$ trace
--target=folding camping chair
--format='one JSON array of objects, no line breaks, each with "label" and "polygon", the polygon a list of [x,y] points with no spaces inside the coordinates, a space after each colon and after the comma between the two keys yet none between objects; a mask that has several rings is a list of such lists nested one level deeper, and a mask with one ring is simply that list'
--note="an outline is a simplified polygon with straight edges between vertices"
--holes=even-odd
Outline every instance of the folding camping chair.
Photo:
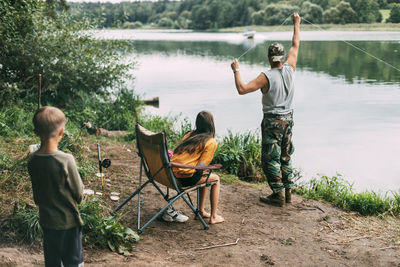
[{"label": "folding camping chair", "polygon": [[[136,135],[138,154],[141,160],[140,165],[139,184],[138,188],[117,207],[114,209],[114,213],[120,209],[137,194],[138,196],[138,220],[137,231],[140,233],[178,199],[182,198],[200,220],[205,230],[207,230],[208,226],[200,214],[198,209],[199,205],[199,189],[206,186],[210,186],[216,181],[208,181],[209,176],[213,170],[221,168],[220,164],[205,166],[195,166],[179,164],[171,162],[168,155],[165,132],[154,133],[148,130],[138,123],[136,125]],[[141,209],[141,190],[149,183],[153,184],[157,190],[168,203],[161,209],[149,220],[141,227],[140,221]],[[209,170],[206,182],[201,184],[183,188],[174,175],[172,169],[178,167],[199,170]],[[195,209],[189,193],[197,189],[197,207]],[[142,172],[143,168],[148,180],[142,184]],[[169,188],[177,191],[175,196],[169,197]],[[166,194],[161,190],[158,183],[167,187]]]}]

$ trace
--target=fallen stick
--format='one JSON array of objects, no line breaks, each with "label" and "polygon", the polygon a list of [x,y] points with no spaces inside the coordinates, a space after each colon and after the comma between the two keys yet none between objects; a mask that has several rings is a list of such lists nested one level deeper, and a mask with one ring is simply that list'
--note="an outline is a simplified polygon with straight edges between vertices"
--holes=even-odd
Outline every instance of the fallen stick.
[{"label": "fallen stick", "polygon": [[213,248],[222,247],[234,245],[238,245],[237,244],[240,238],[237,238],[235,242],[231,243],[224,244],[218,245],[209,246],[195,249],[196,250],[204,250]]},{"label": "fallen stick", "polygon": [[386,247],[380,248],[380,250],[390,249],[394,248],[398,248],[398,246],[390,246]]},{"label": "fallen stick", "polygon": [[321,208],[320,207],[315,205],[314,207],[319,210],[323,212],[324,213],[326,212]]}]

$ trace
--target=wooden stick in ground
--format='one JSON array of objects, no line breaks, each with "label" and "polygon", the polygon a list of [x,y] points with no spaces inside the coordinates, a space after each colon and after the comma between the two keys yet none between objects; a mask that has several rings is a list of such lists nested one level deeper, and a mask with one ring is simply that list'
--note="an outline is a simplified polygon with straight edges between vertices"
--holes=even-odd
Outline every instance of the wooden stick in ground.
[{"label": "wooden stick in ground", "polygon": [[202,250],[214,248],[221,247],[229,246],[233,245],[237,245],[238,242],[240,238],[237,238],[237,240],[235,242],[231,243],[224,244],[218,245],[209,246],[195,249],[196,250]]},{"label": "wooden stick in ground", "polygon": [[39,74],[39,81],[38,96],[38,109],[40,108],[41,104],[41,92],[42,80],[42,76],[43,75]]}]

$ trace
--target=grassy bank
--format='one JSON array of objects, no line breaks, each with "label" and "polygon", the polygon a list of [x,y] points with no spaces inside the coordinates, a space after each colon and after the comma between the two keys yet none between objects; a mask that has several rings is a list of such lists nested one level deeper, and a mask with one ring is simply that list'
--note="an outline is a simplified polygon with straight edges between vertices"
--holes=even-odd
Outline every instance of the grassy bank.
[{"label": "grassy bank", "polygon": [[[0,133],[0,214],[1,227],[0,236],[5,242],[21,242],[36,244],[40,242],[41,230],[38,224],[38,212],[33,202],[30,180],[27,171],[28,146],[39,142],[38,138],[33,135],[31,121],[34,109],[28,105],[29,110],[17,106],[0,109],[0,123],[3,129]],[[295,192],[305,197],[329,202],[333,205],[348,211],[355,211],[362,215],[385,216],[400,216],[400,192],[389,192],[385,194],[380,194],[373,192],[356,193],[348,182],[341,176],[330,177],[322,176],[307,182],[298,181]],[[237,133],[230,132],[227,136],[217,137],[219,145],[213,162],[223,164],[224,168],[220,175],[223,183],[235,183],[244,184],[251,181],[251,185],[258,187],[267,185],[261,166],[261,141],[257,132]],[[83,230],[83,239],[86,247],[101,248],[107,247],[120,253],[127,253],[132,247],[132,243],[137,241],[138,237],[135,232],[121,224],[118,217],[112,216],[110,210],[100,197],[86,197],[84,202],[80,206],[80,211],[85,222],[85,226]],[[87,142],[98,143],[100,138],[92,136],[85,129],[80,126],[85,114],[97,114],[96,109],[86,109],[82,110],[66,110],[68,119],[67,128],[67,133],[60,144],[60,149],[73,154],[77,161],[79,171],[85,184],[93,187],[97,180],[95,175],[97,171],[96,162],[87,150]],[[135,120],[139,121],[148,129],[156,132],[166,130],[170,150],[174,148],[187,130],[191,129],[191,124],[187,119],[177,125],[178,118],[172,117],[149,116],[140,113],[135,117],[128,117],[128,112],[124,109],[120,112],[126,116],[113,116],[113,125],[118,125],[129,119],[133,120],[126,128],[131,133],[126,137],[115,140],[123,143],[134,142],[135,136],[133,127]],[[109,142],[107,138],[101,137],[102,142]]]},{"label": "grassy bank", "polygon": [[367,191],[359,193],[353,191],[353,186],[340,175],[339,174],[332,177],[324,176],[320,176],[317,178],[313,178],[311,181],[300,184],[296,189],[296,193],[303,195],[304,197],[326,201],[334,205],[347,211],[354,211],[363,215],[384,216],[388,215],[393,216],[400,216],[400,191],[393,191],[382,194],[377,193],[373,191]]}]

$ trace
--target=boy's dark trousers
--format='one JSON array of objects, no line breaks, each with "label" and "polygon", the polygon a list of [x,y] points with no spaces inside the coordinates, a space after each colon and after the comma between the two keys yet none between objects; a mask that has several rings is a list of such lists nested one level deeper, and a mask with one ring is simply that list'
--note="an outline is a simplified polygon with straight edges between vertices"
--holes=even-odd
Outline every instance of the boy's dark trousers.
[{"label": "boy's dark trousers", "polygon": [[78,226],[71,229],[65,230],[55,230],[51,229],[43,228],[43,242],[45,262],[45,267],[62,267],[60,266],[69,267],[78,266],[83,263],[82,240],[82,227]]}]

